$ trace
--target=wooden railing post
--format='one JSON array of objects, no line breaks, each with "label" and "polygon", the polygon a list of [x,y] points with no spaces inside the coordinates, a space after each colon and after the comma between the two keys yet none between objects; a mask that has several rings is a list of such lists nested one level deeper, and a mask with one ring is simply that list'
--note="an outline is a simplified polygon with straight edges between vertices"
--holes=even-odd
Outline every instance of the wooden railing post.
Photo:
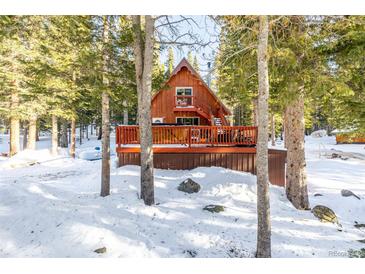
[{"label": "wooden railing post", "polygon": [[191,147],[192,137],[192,133],[191,126],[187,129],[189,129],[189,135],[188,133],[189,139],[189,143],[188,141],[189,147]]}]

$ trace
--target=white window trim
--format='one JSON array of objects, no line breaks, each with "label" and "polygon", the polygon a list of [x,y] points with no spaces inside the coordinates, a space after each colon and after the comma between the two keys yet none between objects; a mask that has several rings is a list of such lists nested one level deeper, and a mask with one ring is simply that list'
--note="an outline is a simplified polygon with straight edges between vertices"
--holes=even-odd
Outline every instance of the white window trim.
[{"label": "white window trim", "polygon": [[[176,87],[175,88],[175,96],[186,96],[191,96],[191,104],[193,107],[194,103],[193,88],[194,87],[188,86],[178,86]],[[189,89],[187,88],[191,89],[191,95],[178,95],[177,92],[178,89]],[[191,107],[189,106],[177,106],[180,107]],[[176,97],[175,97],[175,101],[176,101]]]},{"label": "white window trim", "polygon": [[197,118],[198,120],[198,125],[200,125],[200,117],[198,116],[194,116],[190,117],[177,117],[176,116],[175,121],[177,125],[177,119],[183,118],[181,119],[188,118]]},{"label": "white window trim", "polygon": [[180,89],[187,89],[187,88],[191,89],[191,96],[193,96],[193,87],[189,86],[179,86],[175,88],[175,95],[178,96],[180,95],[177,94],[177,90]]}]

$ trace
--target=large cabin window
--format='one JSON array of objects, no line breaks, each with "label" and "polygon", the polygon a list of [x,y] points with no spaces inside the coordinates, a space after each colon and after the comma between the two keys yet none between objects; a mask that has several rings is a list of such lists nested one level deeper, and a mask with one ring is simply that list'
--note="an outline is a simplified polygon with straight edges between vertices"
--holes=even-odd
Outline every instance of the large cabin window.
[{"label": "large cabin window", "polygon": [[190,87],[177,87],[176,90],[176,95],[182,95],[191,96],[192,94],[192,88]]},{"label": "large cabin window", "polygon": [[200,118],[198,117],[177,117],[176,119],[176,123],[180,125],[199,125],[200,123]]},{"label": "large cabin window", "polygon": [[176,106],[181,107],[193,106],[193,92],[192,87],[177,87],[176,90]]}]

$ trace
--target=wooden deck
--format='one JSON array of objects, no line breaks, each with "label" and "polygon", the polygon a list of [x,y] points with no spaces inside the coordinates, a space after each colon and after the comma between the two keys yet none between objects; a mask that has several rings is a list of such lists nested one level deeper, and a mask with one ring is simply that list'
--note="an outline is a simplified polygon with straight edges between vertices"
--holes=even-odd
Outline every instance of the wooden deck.
[{"label": "wooden deck", "polygon": [[365,133],[361,134],[345,133],[341,134],[337,134],[336,137],[336,143],[339,144],[365,144]]},{"label": "wooden deck", "polygon": [[[230,127],[224,126],[220,127],[210,126],[153,126],[153,139],[154,167],[164,169],[193,169],[200,166],[214,166],[227,168],[235,170],[249,172],[256,175],[256,155],[257,127]],[[117,131],[116,140],[117,144],[116,148],[119,160],[119,166],[128,165],[140,165],[139,129],[138,126],[118,126]],[[285,173],[286,151],[282,150],[269,149],[269,178],[271,183],[280,186],[285,186]]]},{"label": "wooden deck", "polygon": [[[247,126],[153,126],[153,144],[185,145],[191,147],[198,145],[213,146],[234,146],[238,145],[247,146],[252,146],[256,145],[257,139],[257,127]],[[116,140],[118,147],[130,144],[139,144],[139,126],[118,126],[116,130]]]}]

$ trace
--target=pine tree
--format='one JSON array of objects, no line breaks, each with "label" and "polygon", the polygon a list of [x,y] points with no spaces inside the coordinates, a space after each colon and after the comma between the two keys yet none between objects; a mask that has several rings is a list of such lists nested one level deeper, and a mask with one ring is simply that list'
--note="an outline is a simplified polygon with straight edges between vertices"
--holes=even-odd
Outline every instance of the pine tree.
[{"label": "pine tree", "polygon": [[187,57],[188,62],[192,65],[193,65],[194,59],[191,51],[189,51]]},{"label": "pine tree", "polygon": [[[305,17],[288,16],[273,18],[271,29],[275,41],[269,41],[269,49],[271,53],[271,61],[269,65],[270,77],[270,108],[278,113],[283,113],[298,97],[299,92],[295,83],[301,83],[313,87],[315,78],[321,75],[320,66],[321,58],[315,58],[313,38],[307,34],[312,26]],[[251,106],[255,115],[256,103],[256,92],[257,88],[254,58],[256,55],[252,46],[253,37],[257,28],[256,18],[251,16],[235,17],[228,16],[220,19],[223,23],[221,50],[218,65],[219,74],[218,79],[219,86],[223,88],[219,91],[232,102],[243,102],[247,108]],[[287,186],[291,185],[293,190],[302,190],[295,194],[287,190],[288,197],[298,209],[305,209],[309,207],[307,197],[306,178],[300,174],[305,174],[305,157],[300,157],[301,162],[296,165],[287,165]],[[288,149],[288,159],[293,159],[299,147],[304,149],[304,129],[302,134],[295,134],[289,130],[292,126],[296,127],[305,118],[297,115],[306,115],[304,111],[292,113],[298,116],[286,120],[286,136],[292,137],[292,143],[301,144],[297,147],[289,144],[288,140],[285,141]],[[305,100],[309,100],[314,88],[305,89]],[[236,45],[237,36],[243,41],[244,47]],[[271,44],[276,45],[271,48]],[[293,187],[295,185],[302,187]]]},{"label": "pine tree", "polygon": [[169,47],[168,51],[167,62],[166,67],[167,65],[167,75],[166,73],[167,78],[170,77],[171,73],[173,72],[174,66],[174,53],[172,47]]},{"label": "pine tree", "polygon": [[4,99],[0,101],[0,110],[3,115],[10,120],[10,157],[18,153],[20,149],[20,120],[22,116],[21,101],[24,90],[25,76],[23,62],[21,62],[25,59],[26,53],[25,42],[23,38],[22,30],[25,24],[23,16],[2,16],[0,19],[0,29],[2,30],[0,50],[0,60],[1,96]]},{"label": "pine tree", "polygon": [[108,16],[103,16],[103,58],[102,79],[104,86],[102,93],[102,167],[101,192],[101,196],[106,196],[110,195],[110,131],[109,133],[110,125],[110,121],[109,112],[110,110],[109,105],[110,101],[108,91],[109,93],[109,81],[107,76],[109,69],[109,54],[107,49],[109,41],[109,20]]},{"label": "pine tree", "polygon": [[193,67],[198,73],[200,70],[199,64],[197,58],[197,57],[195,54],[193,63]]}]

